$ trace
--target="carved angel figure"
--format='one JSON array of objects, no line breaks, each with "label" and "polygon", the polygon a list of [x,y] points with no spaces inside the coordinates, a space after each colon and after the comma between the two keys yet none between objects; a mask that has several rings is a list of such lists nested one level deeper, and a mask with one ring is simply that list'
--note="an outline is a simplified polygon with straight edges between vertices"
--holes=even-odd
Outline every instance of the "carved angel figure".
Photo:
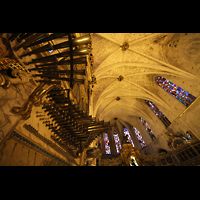
[{"label": "carved angel figure", "polygon": [[4,89],[9,88],[11,83],[14,84],[16,84],[28,82],[31,77],[31,74],[28,74],[23,66],[19,63],[14,55],[10,44],[7,40],[6,38],[1,37],[0,40],[0,87],[1,85]]}]

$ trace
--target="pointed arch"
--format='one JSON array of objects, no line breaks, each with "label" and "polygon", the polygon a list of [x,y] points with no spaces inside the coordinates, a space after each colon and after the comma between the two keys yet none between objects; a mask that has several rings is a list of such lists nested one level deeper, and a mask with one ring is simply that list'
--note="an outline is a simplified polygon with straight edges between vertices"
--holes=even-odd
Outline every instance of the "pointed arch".
[{"label": "pointed arch", "polygon": [[135,146],[132,139],[128,129],[127,128],[123,128],[125,129],[122,131],[124,131],[124,135],[127,136],[127,142],[131,143],[134,149]]},{"label": "pointed arch", "polygon": [[191,94],[175,84],[165,78],[161,76],[157,76],[155,79],[156,83],[162,88],[170,94],[177,99],[186,106],[188,107],[196,98],[196,97]]},{"label": "pointed arch", "polygon": [[156,138],[156,137],[153,133],[150,127],[144,118],[140,117],[139,118],[140,120],[143,125],[148,133],[152,140],[155,140]]},{"label": "pointed arch", "polygon": [[134,104],[128,103],[128,105],[126,101],[123,102],[122,100],[122,103],[117,103],[114,105],[108,107],[100,113],[99,118],[99,120],[103,120],[104,117],[110,112],[114,109],[119,107],[125,109],[123,110],[128,110],[128,111],[137,113],[136,117],[137,116],[142,116],[146,118],[147,118],[152,121],[148,115],[136,106],[132,105]]},{"label": "pointed arch", "polygon": [[171,123],[169,120],[160,110],[153,102],[145,100],[147,101],[145,101],[146,103],[151,109],[154,113],[163,123],[166,127],[167,128]]},{"label": "pointed arch", "polygon": [[113,135],[116,149],[118,155],[120,152],[119,151],[122,147],[121,148],[121,144],[118,133],[116,132],[118,131],[113,131]]},{"label": "pointed arch", "polygon": [[146,145],[146,144],[141,134],[140,133],[139,129],[138,131],[134,126],[133,129],[137,137],[137,139],[138,139],[141,146],[143,149]]},{"label": "pointed arch", "polygon": [[109,141],[108,133],[104,133],[103,136],[103,138],[105,146],[105,150],[106,154],[111,154],[110,142]]}]

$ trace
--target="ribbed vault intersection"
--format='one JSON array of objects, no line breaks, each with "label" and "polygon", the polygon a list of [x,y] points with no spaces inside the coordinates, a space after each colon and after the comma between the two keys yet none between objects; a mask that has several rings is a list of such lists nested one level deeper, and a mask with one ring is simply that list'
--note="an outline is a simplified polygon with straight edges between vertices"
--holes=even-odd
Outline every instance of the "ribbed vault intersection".
[{"label": "ribbed vault intersection", "polygon": [[[91,99],[93,105],[91,114],[100,120],[110,121],[110,122],[114,123],[114,117],[123,122],[127,122],[132,125],[134,124],[133,120],[139,117],[145,118],[150,125],[155,127],[156,122],[149,113],[151,112],[150,108],[145,104],[145,99],[153,102],[163,111],[171,116],[171,120],[176,119],[177,112],[172,108],[170,104],[166,103],[165,98],[159,95],[158,90],[158,86],[155,81],[155,77],[160,76],[168,77],[171,76],[181,79],[187,79],[194,83],[200,82],[200,77],[196,76],[196,75],[171,64],[166,56],[169,46],[169,41],[174,37],[174,33],[94,33],[92,36],[93,44],[94,66],[94,74],[96,78],[97,84],[95,85]],[[118,96],[120,99],[116,100]]]}]

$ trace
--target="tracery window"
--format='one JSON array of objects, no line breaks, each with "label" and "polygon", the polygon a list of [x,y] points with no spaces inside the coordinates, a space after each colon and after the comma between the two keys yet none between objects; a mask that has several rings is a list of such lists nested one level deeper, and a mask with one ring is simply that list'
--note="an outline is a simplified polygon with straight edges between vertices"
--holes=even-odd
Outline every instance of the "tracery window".
[{"label": "tracery window", "polygon": [[152,139],[152,140],[156,139],[156,138],[152,131],[150,127],[146,121],[146,120],[140,117],[139,118],[141,121],[146,130]]},{"label": "tracery window", "polygon": [[149,101],[146,100],[146,104],[149,105],[149,106],[151,109],[156,115],[163,123],[167,128],[171,123],[168,119],[158,108],[153,102]]},{"label": "tracery window", "polygon": [[104,138],[105,150],[106,154],[111,154],[110,146],[109,141],[108,134],[106,133],[104,133]]},{"label": "tracery window", "polygon": [[147,145],[146,144],[144,141],[142,136],[138,130],[134,127],[133,128],[137,137],[142,148],[143,148]]},{"label": "tracery window", "polygon": [[121,146],[121,145],[118,134],[115,130],[113,133],[116,149],[118,155],[119,153],[119,149],[123,148]]},{"label": "tracery window", "polygon": [[131,137],[129,132],[127,128],[124,128],[124,135],[129,137],[126,138],[128,138],[127,142],[130,142],[134,148],[134,144]]},{"label": "tracery window", "polygon": [[161,76],[159,76],[155,78],[157,83],[161,87],[166,91],[172,95],[181,102],[185,105],[188,106],[197,98],[195,97],[189,93],[173,83]]}]

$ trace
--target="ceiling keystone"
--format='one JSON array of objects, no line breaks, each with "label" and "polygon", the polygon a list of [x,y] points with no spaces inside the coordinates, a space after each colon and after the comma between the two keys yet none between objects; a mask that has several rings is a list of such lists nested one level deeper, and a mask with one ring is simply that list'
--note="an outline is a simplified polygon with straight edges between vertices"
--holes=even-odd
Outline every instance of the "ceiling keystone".
[{"label": "ceiling keystone", "polygon": [[118,81],[122,81],[124,78],[124,77],[120,75],[118,79],[117,77]]},{"label": "ceiling keystone", "polygon": [[119,97],[117,97],[116,100],[118,101],[122,98]]},{"label": "ceiling keystone", "polygon": [[122,49],[122,51],[126,51],[129,47],[129,45],[126,41],[122,46],[120,46]]}]

